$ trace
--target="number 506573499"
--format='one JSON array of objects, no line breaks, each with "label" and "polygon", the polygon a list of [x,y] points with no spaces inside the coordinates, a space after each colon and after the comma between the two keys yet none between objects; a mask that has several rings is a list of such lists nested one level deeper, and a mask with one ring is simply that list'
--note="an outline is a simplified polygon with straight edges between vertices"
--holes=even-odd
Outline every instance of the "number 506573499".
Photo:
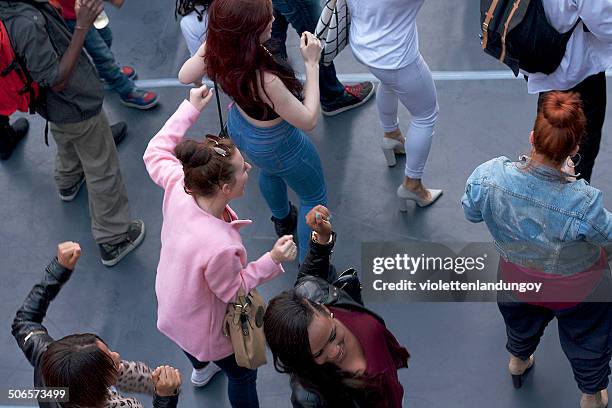
[{"label": "number 506573499", "polygon": [[8,400],[36,400],[42,402],[69,402],[69,395],[68,388],[54,388],[34,387],[36,388],[24,389],[9,389],[7,393],[5,394]]}]

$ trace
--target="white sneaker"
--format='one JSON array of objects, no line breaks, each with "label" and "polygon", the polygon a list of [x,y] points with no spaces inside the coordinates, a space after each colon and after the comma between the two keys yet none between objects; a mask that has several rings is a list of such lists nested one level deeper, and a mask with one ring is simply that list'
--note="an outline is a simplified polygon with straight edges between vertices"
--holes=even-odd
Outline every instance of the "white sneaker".
[{"label": "white sneaker", "polygon": [[217,366],[214,362],[210,362],[207,366],[201,369],[193,369],[191,377],[191,383],[196,387],[202,387],[208,384],[215,374],[221,371],[221,368]]}]

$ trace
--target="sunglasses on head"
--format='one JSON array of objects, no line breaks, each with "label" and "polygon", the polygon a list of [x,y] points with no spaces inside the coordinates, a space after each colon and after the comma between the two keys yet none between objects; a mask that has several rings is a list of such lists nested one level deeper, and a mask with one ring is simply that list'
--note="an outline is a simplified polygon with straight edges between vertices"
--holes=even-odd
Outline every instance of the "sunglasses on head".
[{"label": "sunglasses on head", "polygon": [[223,139],[219,137],[214,135],[209,134],[205,136],[206,139],[211,141],[215,144],[210,148],[216,153],[223,157],[227,157],[231,155],[231,152],[229,147],[220,143],[219,142]]}]

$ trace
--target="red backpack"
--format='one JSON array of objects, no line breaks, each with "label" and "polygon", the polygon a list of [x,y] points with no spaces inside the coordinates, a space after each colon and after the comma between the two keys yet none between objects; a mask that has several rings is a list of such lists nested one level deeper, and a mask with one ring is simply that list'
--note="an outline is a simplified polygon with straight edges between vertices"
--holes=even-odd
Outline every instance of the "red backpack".
[{"label": "red backpack", "polygon": [[0,115],[9,116],[18,110],[26,112],[34,113],[34,103],[39,94],[39,88],[37,83],[35,82],[17,59],[9,38],[8,33],[3,22],[0,20]]}]

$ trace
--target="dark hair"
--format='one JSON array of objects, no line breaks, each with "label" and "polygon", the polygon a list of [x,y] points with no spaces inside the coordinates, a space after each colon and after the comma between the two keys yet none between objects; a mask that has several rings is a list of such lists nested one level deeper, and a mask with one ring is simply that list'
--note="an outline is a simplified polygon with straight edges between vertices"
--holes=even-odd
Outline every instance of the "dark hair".
[{"label": "dark hair", "polygon": [[[194,140],[186,139],[180,142],[175,148],[174,154],[182,164],[184,173],[184,189],[187,194],[207,197],[215,194],[222,184],[226,183],[231,184],[234,182],[234,174],[235,170],[231,160],[236,150],[235,145],[227,138],[219,139],[218,142],[209,138],[205,138],[201,143]],[[223,157],[216,149],[229,153]]]},{"label": "dark hair", "polygon": [[258,90],[260,85],[264,92],[264,71],[276,75],[295,97],[302,99],[302,85],[297,79],[292,68],[284,61],[271,55],[264,46],[259,43],[259,38],[266,28],[274,14],[270,0],[215,0],[209,8],[209,17],[205,59],[206,75],[221,86],[224,92],[234,99],[238,105],[250,111],[263,112],[263,116],[269,116],[270,107],[260,98]]},{"label": "dark hair", "polygon": [[582,103],[579,95],[574,92],[567,92],[551,91],[541,95],[538,101],[538,111],[534,126],[534,147],[537,153],[543,154],[555,163],[562,163],[579,144],[585,132],[586,119],[582,109]]},{"label": "dark hair", "polygon": [[[203,21],[203,15],[214,0],[175,0],[175,19],[179,16],[185,16],[195,11],[197,15],[199,21]],[[201,11],[196,8],[196,6],[202,6],[203,10]]]},{"label": "dark hair", "polygon": [[113,360],[110,356],[99,348],[97,341],[104,343],[99,337],[93,334],[72,334],[50,344],[42,356],[40,365],[43,383],[47,387],[67,387],[70,392],[70,402],[62,405],[66,407],[78,406],[83,407],[102,407],[108,396],[108,388],[116,382],[118,375],[117,369]]},{"label": "dark hair", "polygon": [[291,289],[283,292],[270,301],[264,316],[264,331],[267,343],[273,355],[274,366],[277,371],[295,376],[305,387],[312,386],[319,390],[331,407],[352,407],[352,402],[356,392],[363,398],[371,398],[367,394],[373,392],[372,387],[359,378],[346,375],[333,365],[328,363],[319,366],[313,359],[309,341],[308,328],[314,318],[316,313],[325,315],[326,311],[320,304],[314,303],[297,294],[295,290]]}]

